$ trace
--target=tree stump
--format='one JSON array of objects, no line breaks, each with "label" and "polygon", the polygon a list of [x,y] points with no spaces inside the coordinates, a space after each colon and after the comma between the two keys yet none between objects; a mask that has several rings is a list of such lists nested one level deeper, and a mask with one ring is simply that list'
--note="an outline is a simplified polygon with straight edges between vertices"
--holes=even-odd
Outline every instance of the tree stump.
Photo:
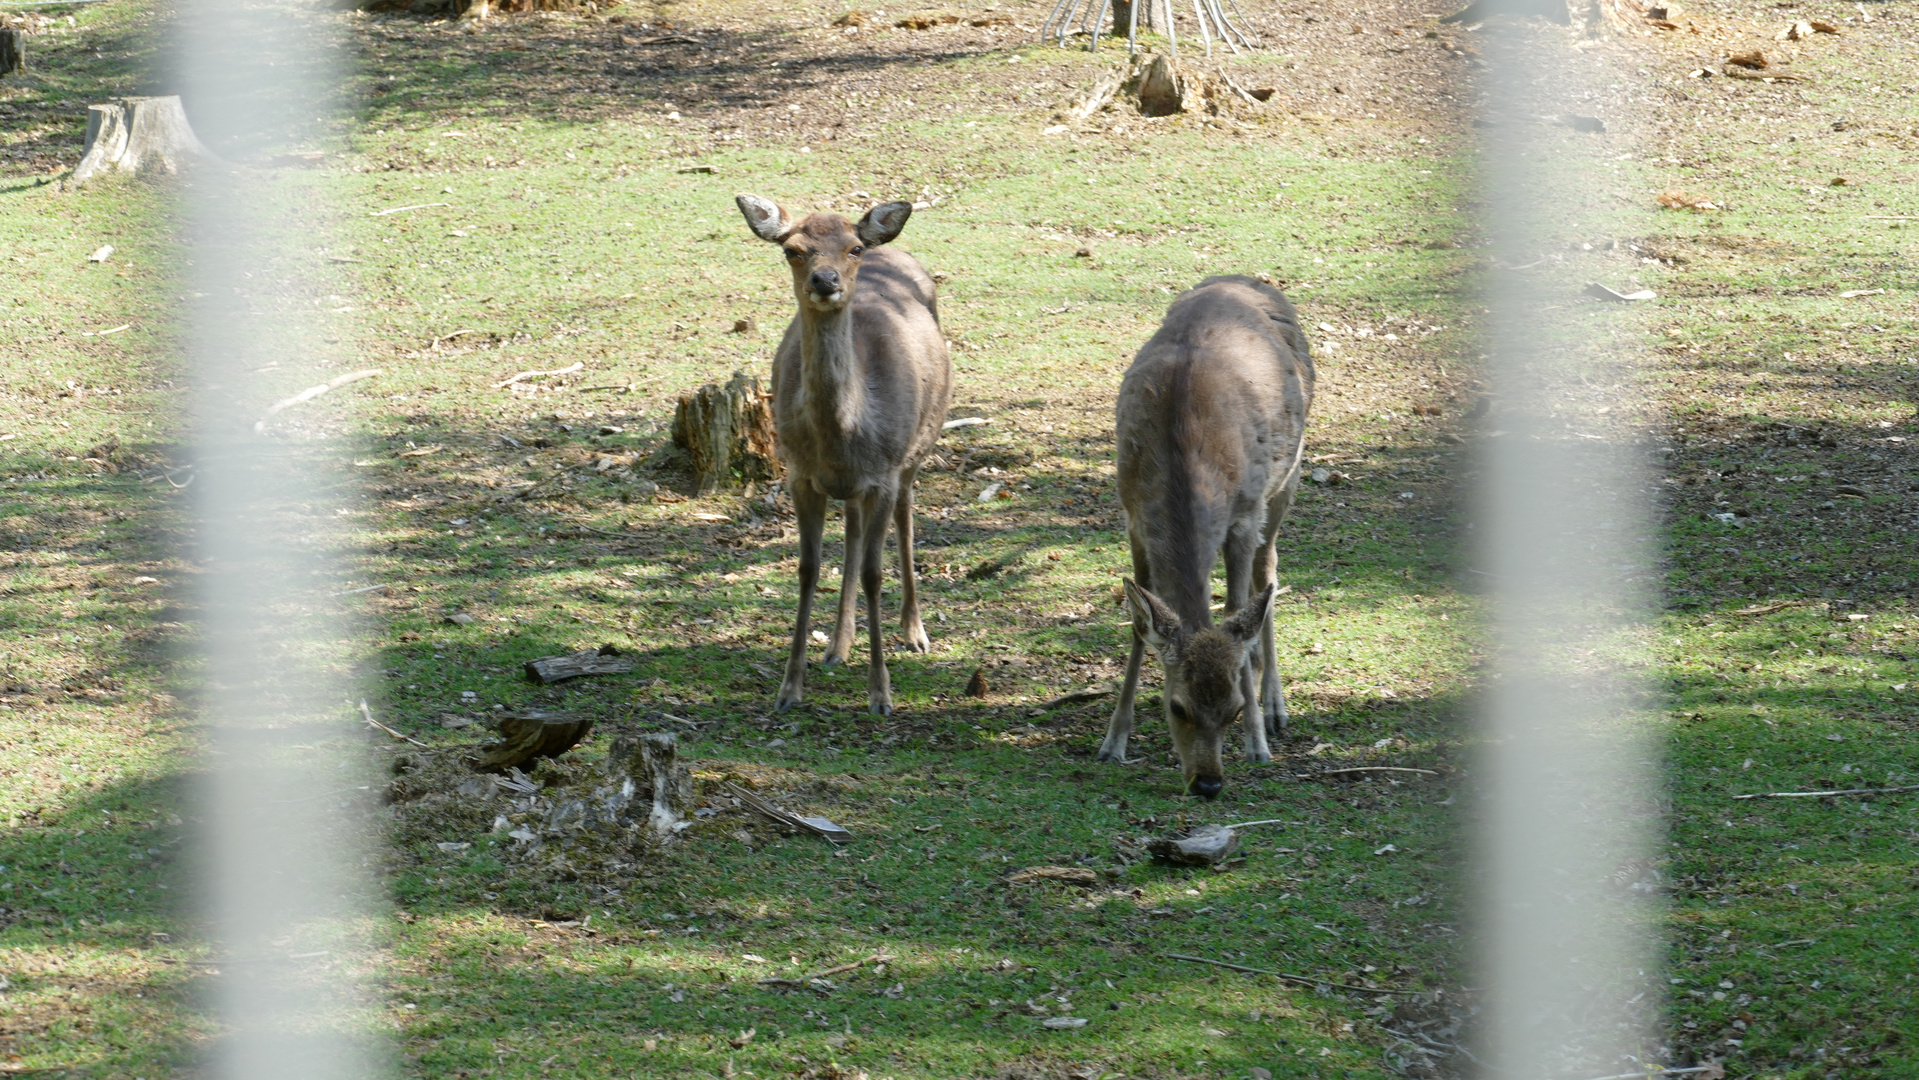
[{"label": "tree stump", "polygon": [[0,29],[0,76],[23,73],[26,69],[25,47],[26,36],[24,31],[17,29]]},{"label": "tree stump", "polygon": [[698,495],[709,494],[730,482],[736,473],[742,481],[760,482],[775,480],[784,475],[777,451],[778,444],[770,393],[761,389],[758,378],[738,372],[724,387],[711,384],[680,396],[673,425],[672,442],[686,450],[691,459]]},{"label": "tree stump", "polygon": [[654,832],[664,837],[684,829],[686,812],[695,795],[689,768],[677,762],[677,739],[672,733],[651,733],[637,736],[622,735],[615,739],[607,759],[608,773],[621,785],[622,795],[631,799],[641,790],[650,791],[651,807],[647,821]]},{"label": "tree stump", "polygon": [[473,766],[482,772],[505,772],[540,757],[556,758],[585,739],[593,729],[594,721],[590,718],[582,719],[564,714],[527,710],[506,713],[499,721],[501,740],[481,746],[482,756]]},{"label": "tree stump", "polygon": [[208,153],[190,128],[178,96],[131,98],[90,106],[83,156],[71,179],[72,184],[82,184],[111,169],[135,174],[156,166],[171,174],[177,172],[180,161],[188,156]]}]

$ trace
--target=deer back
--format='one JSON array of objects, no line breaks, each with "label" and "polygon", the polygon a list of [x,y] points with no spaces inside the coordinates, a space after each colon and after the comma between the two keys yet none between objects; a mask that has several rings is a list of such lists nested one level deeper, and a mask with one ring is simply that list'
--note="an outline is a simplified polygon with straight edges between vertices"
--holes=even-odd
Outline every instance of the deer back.
[{"label": "deer back", "polygon": [[1298,469],[1314,380],[1312,360],[1294,308],[1279,290],[1246,276],[1221,276],[1206,279],[1173,301],[1159,330],[1141,348],[1122,383],[1117,408],[1118,480],[1134,543],[1144,548],[1153,586],[1189,626],[1210,626],[1210,570],[1230,529],[1264,529],[1268,505]]}]

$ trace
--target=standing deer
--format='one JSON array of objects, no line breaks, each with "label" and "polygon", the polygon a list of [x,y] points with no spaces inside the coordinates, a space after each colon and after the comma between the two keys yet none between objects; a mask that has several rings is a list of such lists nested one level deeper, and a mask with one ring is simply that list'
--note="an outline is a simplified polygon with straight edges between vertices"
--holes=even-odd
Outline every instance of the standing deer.
[{"label": "standing deer", "polygon": [[783,712],[802,701],[810,617],[820,569],[824,522],[829,499],[844,500],[846,552],[837,619],[825,663],[845,662],[854,644],[858,579],[867,597],[870,642],[869,709],[883,716],[894,710],[881,626],[882,553],[890,521],[898,532],[903,634],[910,649],[924,653],[931,646],[918,611],[913,553],[913,488],[919,464],[938,439],[951,398],[951,374],[946,343],[938,322],[934,283],[920,263],[908,254],[881,247],[899,236],[912,211],[910,202],[888,202],[871,208],[856,225],[833,213],[815,213],[795,222],[772,201],[744,193],[735,200],[755,236],[781,246],[792,276],[798,309],[774,357],[773,376],[775,423],[800,531],[800,600],[777,710]]},{"label": "standing deer", "polygon": [[[1284,731],[1286,716],[1274,644],[1275,536],[1296,491],[1315,374],[1294,308],[1280,291],[1245,275],[1208,278],[1173,301],[1161,327],[1139,352],[1122,383],[1117,406],[1118,481],[1127,522],[1135,579],[1124,582],[1134,633],[1123,686],[1098,759],[1124,762],[1144,648],[1151,646],[1164,668],[1163,704],[1189,793],[1214,798],[1223,789],[1222,737],[1235,718],[1241,718],[1248,761],[1270,761],[1268,734]],[[1225,622],[1215,629],[1210,612],[1212,566],[1223,551],[1227,578]],[[1256,690],[1251,660],[1255,645],[1260,647],[1263,684]]]}]

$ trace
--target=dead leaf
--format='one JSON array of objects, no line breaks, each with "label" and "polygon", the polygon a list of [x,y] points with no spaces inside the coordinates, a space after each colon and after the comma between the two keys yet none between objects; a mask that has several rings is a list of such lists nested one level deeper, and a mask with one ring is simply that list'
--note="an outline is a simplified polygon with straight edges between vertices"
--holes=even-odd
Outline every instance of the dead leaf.
[{"label": "dead leaf", "polygon": [[753,1040],[757,1032],[757,1027],[742,1030],[738,1036],[728,1039],[729,1045],[735,1049],[741,1049]]},{"label": "dead leaf", "polygon": [[831,24],[840,27],[860,27],[866,25],[871,18],[867,12],[855,9],[846,11]]},{"label": "dead leaf", "polygon": [[103,245],[88,256],[86,261],[92,263],[104,263],[111,257],[116,249],[111,245]]},{"label": "dead leaf", "polygon": [[1727,64],[1750,69],[1757,70],[1768,68],[1769,63],[1763,52],[1756,50],[1731,54],[1727,60]]},{"label": "dead leaf", "polygon": [[418,447],[401,451],[395,456],[402,457],[417,457],[429,455],[440,451],[446,448],[441,444],[434,444],[424,447]]},{"label": "dead leaf", "polygon": [[1841,298],[1853,298],[1872,295],[1883,294],[1888,290],[1881,288],[1876,288],[1874,289],[1861,289],[1844,291],[1837,295]]},{"label": "dead leaf", "polygon": [[463,612],[455,612],[444,617],[443,622],[455,625],[469,625],[475,622],[475,617],[470,614]]},{"label": "dead leaf", "polygon": [[1063,1016],[1061,1017],[1050,1017],[1041,1022],[1044,1028],[1055,1030],[1069,1030],[1083,1028],[1088,1024],[1088,1020],[1081,1018]]},{"label": "dead leaf", "polygon": [[1814,32],[1813,28],[1809,22],[1801,20],[1788,25],[1775,36],[1775,40],[1798,41],[1803,40],[1811,36]]},{"label": "dead leaf", "polygon": [[1811,20],[1801,25],[1807,25],[1812,30],[1818,33],[1838,35],[1842,32],[1840,27],[1827,22],[1816,20]]}]

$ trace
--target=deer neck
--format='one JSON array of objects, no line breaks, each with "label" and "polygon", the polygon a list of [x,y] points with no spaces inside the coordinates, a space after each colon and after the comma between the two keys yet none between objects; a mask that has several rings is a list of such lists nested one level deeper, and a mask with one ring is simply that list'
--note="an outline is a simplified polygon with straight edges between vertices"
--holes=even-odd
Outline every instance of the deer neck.
[{"label": "deer neck", "polygon": [[855,347],[851,309],[849,305],[835,311],[821,312],[801,306],[801,366],[807,411],[816,423],[843,432],[856,428],[865,411],[865,382]]}]

